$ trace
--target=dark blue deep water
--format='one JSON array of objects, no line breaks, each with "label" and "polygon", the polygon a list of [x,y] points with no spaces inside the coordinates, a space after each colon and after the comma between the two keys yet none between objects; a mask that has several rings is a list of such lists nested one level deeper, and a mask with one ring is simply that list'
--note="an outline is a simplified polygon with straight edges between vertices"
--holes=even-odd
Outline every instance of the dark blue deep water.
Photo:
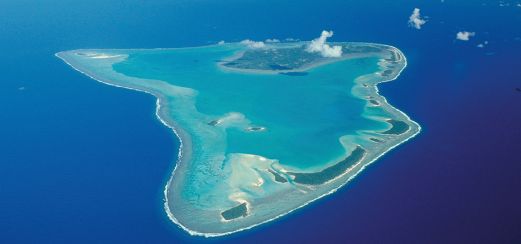
[{"label": "dark blue deep water", "polygon": [[[499,1],[471,1],[461,0],[431,1],[379,0],[357,1],[204,0],[150,1],[0,0],[0,243],[181,243],[185,242],[286,243],[330,242],[345,243],[521,243],[521,91],[516,91],[521,85],[521,7],[515,6],[519,1],[502,1],[506,6],[501,6]],[[155,99],[148,95],[103,85],[77,73],[52,55],[59,51],[80,48],[143,48],[197,46],[224,40],[237,41],[248,38],[256,40],[291,37],[308,40],[318,36],[323,29],[335,30],[333,40],[375,42],[395,45],[408,56],[409,66],[398,80],[381,86],[381,91],[391,102],[421,124],[424,129],[420,135],[383,157],[342,190],[288,216],[250,231],[215,239],[191,237],[169,222],[162,209],[162,190],[176,160],[178,142],[173,134],[155,118]],[[406,21],[415,6],[430,18],[421,30],[409,28]],[[477,33],[469,42],[455,41],[456,32],[464,30]],[[475,46],[485,41],[490,42],[483,49]]]}]

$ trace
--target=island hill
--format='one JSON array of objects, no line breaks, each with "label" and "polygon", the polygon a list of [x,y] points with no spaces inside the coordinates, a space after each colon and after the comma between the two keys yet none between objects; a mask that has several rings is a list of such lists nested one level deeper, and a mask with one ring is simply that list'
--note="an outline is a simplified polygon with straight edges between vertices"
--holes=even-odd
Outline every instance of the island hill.
[{"label": "island hill", "polygon": [[193,235],[219,236],[250,228],[282,216],[338,189],[386,152],[414,136],[421,128],[405,114],[392,106],[378,93],[377,84],[395,79],[406,66],[406,59],[398,49],[386,45],[367,43],[332,43],[326,46],[324,38],[320,44],[323,51],[338,51],[334,57],[311,51],[309,42],[274,43],[257,46],[240,43],[176,49],[80,50],[61,52],[56,55],[79,71],[103,83],[150,93],[158,98],[158,116],[164,124],[172,128],[181,141],[179,160],[165,188],[165,210],[172,221]]},{"label": "island hill", "polygon": [[[307,44],[303,43],[299,44],[291,43],[279,43],[276,48],[259,49],[261,48],[247,50],[228,60],[219,61],[221,65],[227,68],[243,71],[259,72],[274,73],[297,76],[306,75],[306,70],[316,66],[338,61],[347,58],[362,57],[372,52],[380,52],[381,50],[375,46],[362,45],[355,43],[335,43],[343,48],[341,50],[348,50],[348,54],[336,58],[324,57],[319,53],[307,51]],[[395,58],[397,61],[400,57],[393,53],[391,57],[388,58],[388,62],[394,62]],[[392,70],[385,70],[383,75],[392,75]]]}]

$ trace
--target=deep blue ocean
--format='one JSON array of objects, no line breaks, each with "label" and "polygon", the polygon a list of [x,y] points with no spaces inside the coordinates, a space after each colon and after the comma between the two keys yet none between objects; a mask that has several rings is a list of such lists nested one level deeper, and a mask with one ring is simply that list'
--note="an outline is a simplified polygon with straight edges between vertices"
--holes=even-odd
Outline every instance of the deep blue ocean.
[{"label": "deep blue ocean", "polygon": [[[490,1],[447,0],[443,3],[439,1],[371,0],[366,1],[196,0],[136,0],[120,1],[95,0],[87,1],[65,0],[0,0],[0,243],[311,243],[521,243],[521,8],[518,1]],[[381,92],[395,106],[408,114],[424,128],[421,134],[381,158],[340,191],[278,220],[244,232],[225,237],[210,239],[190,236],[168,220],[163,209],[163,188],[174,166],[179,141],[155,116],[155,99],[150,95],[103,85],[75,71],[53,55],[59,51],[81,48],[143,48],[199,46],[224,40],[229,41],[295,38],[309,40],[318,36],[323,29],[335,31],[333,41],[358,41],[391,44],[402,50],[410,63],[398,80],[380,86]],[[421,30],[408,27],[407,19],[416,6],[428,20]],[[467,42],[454,40],[458,31],[471,31],[477,34]],[[476,46],[487,41],[484,48]]]}]

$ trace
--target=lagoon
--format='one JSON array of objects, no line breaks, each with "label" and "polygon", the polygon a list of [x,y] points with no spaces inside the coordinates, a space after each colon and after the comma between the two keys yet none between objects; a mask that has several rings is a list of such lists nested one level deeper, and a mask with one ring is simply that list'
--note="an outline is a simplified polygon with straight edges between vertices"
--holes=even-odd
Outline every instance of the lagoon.
[{"label": "lagoon", "polygon": [[309,42],[268,43],[260,48],[238,43],[187,48],[161,49],[89,49],[60,52],[56,55],[74,68],[96,80],[110,85],[146,92],[157,97],[157,116],[167,126],[173,129],[181,142],[177,164],[165,188],[165,210],[171,220],[191,234],[207,236],[219,236],[250,228],[284,215],[334,191],[351,180],[368,165],[391,149],[416,135],[421,127],[402,112],[391,105],[378,93],[377,84],[396,79],[407,64],[404,54],[393,46],[369,43],[333,43],[342,47],[343,53],[338,57],[327,57],[306,51]]}]

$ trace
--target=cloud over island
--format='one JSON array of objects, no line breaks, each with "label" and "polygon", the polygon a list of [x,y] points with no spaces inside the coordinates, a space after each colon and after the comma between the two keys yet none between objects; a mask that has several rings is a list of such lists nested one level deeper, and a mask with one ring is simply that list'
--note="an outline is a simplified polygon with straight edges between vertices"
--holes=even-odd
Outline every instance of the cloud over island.
[{"label": "cloud over island", "polygon": [[253,41],[249,39],[247,39],[240,42],[240,43],[245,45],[251,48],[263,48],[265,47],[265,43],[261,41]]},{"label": "cloud over island", "polygon": [[[321,56],[330,58],[341,57],[343,52],[342,51],[342,46],[338,45],[334,46],[330,46],[330,45],[326,43],[327,39],[333,36],[333,31],[329,31],[323,30],[321,36],[311,41],[306,47],[305,51],[312,53],[319,53]],[[248,39],[241,41],[240,43],[250,48],[255,49],[267,48],[267,45],[281,42],[277,39],[266,39],[266,42],[261,41],[255,41]],[[217,44],[224,44],[224,41],[222,41]]]},{"label": "cloud over island", "polygon": [[310,43],[306,49],[306,51],[313,53],[317,52],[319,53],[324,57],[341,57],[342,55],[342,47],[340,46],[331,46],[327,44],[326,45],[327,38],[332,37],[333,35],[333,31],[327,31],[323,30],[320,37],[313,40]]}]

